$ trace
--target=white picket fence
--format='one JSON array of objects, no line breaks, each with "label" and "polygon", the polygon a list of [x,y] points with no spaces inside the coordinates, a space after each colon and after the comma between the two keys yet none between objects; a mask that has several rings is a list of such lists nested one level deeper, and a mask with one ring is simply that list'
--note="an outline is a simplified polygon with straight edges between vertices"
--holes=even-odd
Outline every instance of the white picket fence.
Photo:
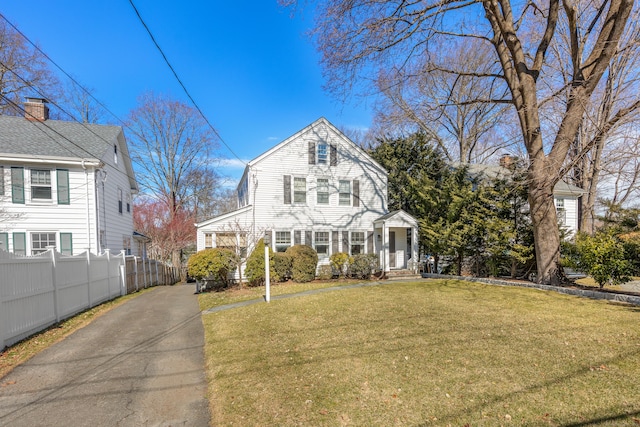
[{"label": "white picket fence", "polygon": [[[24,257],[0,250],[0,350],[69,317],[104,302],[137,290],[158,284],[174,284],[178,275],[159,273],[165,271],[166,266],[158,267],[158,261],[144,260],[122,254],[112,255],[108,251],[102,255],[95,255],[87,252],[76,256],[66,256],[51,250],[36,256]],[[135,271],[127,271],[127,265],[134,265]],[[137,265],[144,266],[140,275]],[[128,285],[133,279],[135,286]]]}]

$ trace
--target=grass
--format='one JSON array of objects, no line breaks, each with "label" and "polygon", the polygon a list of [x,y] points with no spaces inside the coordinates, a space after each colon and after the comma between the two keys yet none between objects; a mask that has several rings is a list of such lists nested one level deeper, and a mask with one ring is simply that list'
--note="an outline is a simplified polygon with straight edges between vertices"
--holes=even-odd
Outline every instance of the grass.
[{"label": "grass", "polygon": [[0,378],[2,378],[16,367],[25,362],[41,351],[60,341],[77,330],[87,325],[97,317],[131,299],[147,291],[152,288],[149,288],[136,293],[131,294],[109,301],[85,311],[73,317],[59,323],[8,348],[3,352],[0,353]]},{"label": "grass", "polygon": [[[431,280],[352,289],[280,300],[204,315],[206,364],[209,381],[213,425],[267,426],[332,426],[349,425],[454,426],[539,425],[562,426],[637,426],[640,422],[640,308],[591,300],[530,289],[502,287],[450,280]],[[214,296],[201,295],[201,303],[207,301]],[[236,295],[228,299],[249,297]]]},{"label": "grass", "polygon": [[[219,306],[245,301],[264,298],[265,292],[265,287],[249,287],[245,286],[241,288],[237,287],[220,292],[206,292],[199,295],[199,304],[201,311]],[[306,283],[297,283],[293,282],[281,283],[275,283],[270,286],[270,296],[299,293],[311,290],[346,285],[355,283],[359,283],[359,281],[347,279],[324,281],[314,281]]]}]

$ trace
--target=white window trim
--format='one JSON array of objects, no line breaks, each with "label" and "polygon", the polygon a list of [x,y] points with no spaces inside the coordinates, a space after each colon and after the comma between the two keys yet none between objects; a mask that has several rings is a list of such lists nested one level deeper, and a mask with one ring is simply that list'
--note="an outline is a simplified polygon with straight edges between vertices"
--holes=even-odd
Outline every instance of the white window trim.
[{"label": "white window trim", "polygon": [[[55,170],[56,169],[44,167],[24,167],[24,182],[25,204],[32,205],[57,205],[57,180]],[[36,170],[49,171],[49,173],[51,192],[51,199],[46,199],[34,198],[33,194],[32,171]]]}]

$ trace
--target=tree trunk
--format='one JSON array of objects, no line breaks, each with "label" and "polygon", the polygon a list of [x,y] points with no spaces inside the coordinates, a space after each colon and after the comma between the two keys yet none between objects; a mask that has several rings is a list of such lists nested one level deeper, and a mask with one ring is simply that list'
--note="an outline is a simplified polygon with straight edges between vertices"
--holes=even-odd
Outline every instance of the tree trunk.
[{"label": "tree trunk", "polygon": [[544,176],[545,171],[543,167],[539,170],[530,169],[529,176],[532,182],[539,183],[530,187],[529,200],[533,229],[537,268],[537,283],[556,285],[563,283],[564,274],[560,261],[560,240],[553,194],[554,181]]}]

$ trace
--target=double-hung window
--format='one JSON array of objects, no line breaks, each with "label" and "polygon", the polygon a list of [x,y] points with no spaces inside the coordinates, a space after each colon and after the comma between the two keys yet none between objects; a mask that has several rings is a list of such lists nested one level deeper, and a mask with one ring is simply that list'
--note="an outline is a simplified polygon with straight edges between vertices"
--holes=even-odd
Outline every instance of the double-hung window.
[{"label": "double-hung window", "polygon": [[56,233],[46,232],[44,233],[31,233],[31,240],[32,256],[46,251],[48,246],[56,247]]},{"label": "double-hung window", "polygon": [[226,249],[230,250],[235,253],[237,245],[236,237],[236,233],[216,233],[216,248]]},{"label": "double-hung window", "polygon": [[557,218],[558,222],[562,225],[566,225],[566,216],[565,203],[565,199],[561,198],[557,198],[559,199],[555,199],[556,210]]},{"label": "double-hung window", "polygon": [[351,232],[351,255],[361,254],[365,253],[365,232]]},{"label": "double-hung window", "polygon": [[315,232],[315,249],[318,255],[322,256],[323,255],[325,256],[329,254],[329,232]]},{"label": "double-hung window", "polygon": [[294,177],[294,203],[299,203],[303,204],[306,203],[306,178]]},{"label": "double-hung window", "polygon": [[51,181],[51,170],[35,169],[31,169],[31,200],[51,200],[52,196]]},{"label": "double-hung window", "polygon": [[351,204],[351,185],[350,181],[346,180],[339,180],[339,205],[343,206],[347,206]]},{"label": "double-hung window", "polygon": [[325,142],[321,142],[318,144],[317,163],[320,164],[327,164],[328,154],[328,146]]},{"label": "double-hung window", "polygon": [[316,194],[317,192],[317,204],[329,204],[329,180],[324,178],[318,178],[317,181]]},{"label": "double-hung window", "polygon": [[285,252],[287,248],[291,246],[291,231],[276,231],[275,244],[276,252]]}]

